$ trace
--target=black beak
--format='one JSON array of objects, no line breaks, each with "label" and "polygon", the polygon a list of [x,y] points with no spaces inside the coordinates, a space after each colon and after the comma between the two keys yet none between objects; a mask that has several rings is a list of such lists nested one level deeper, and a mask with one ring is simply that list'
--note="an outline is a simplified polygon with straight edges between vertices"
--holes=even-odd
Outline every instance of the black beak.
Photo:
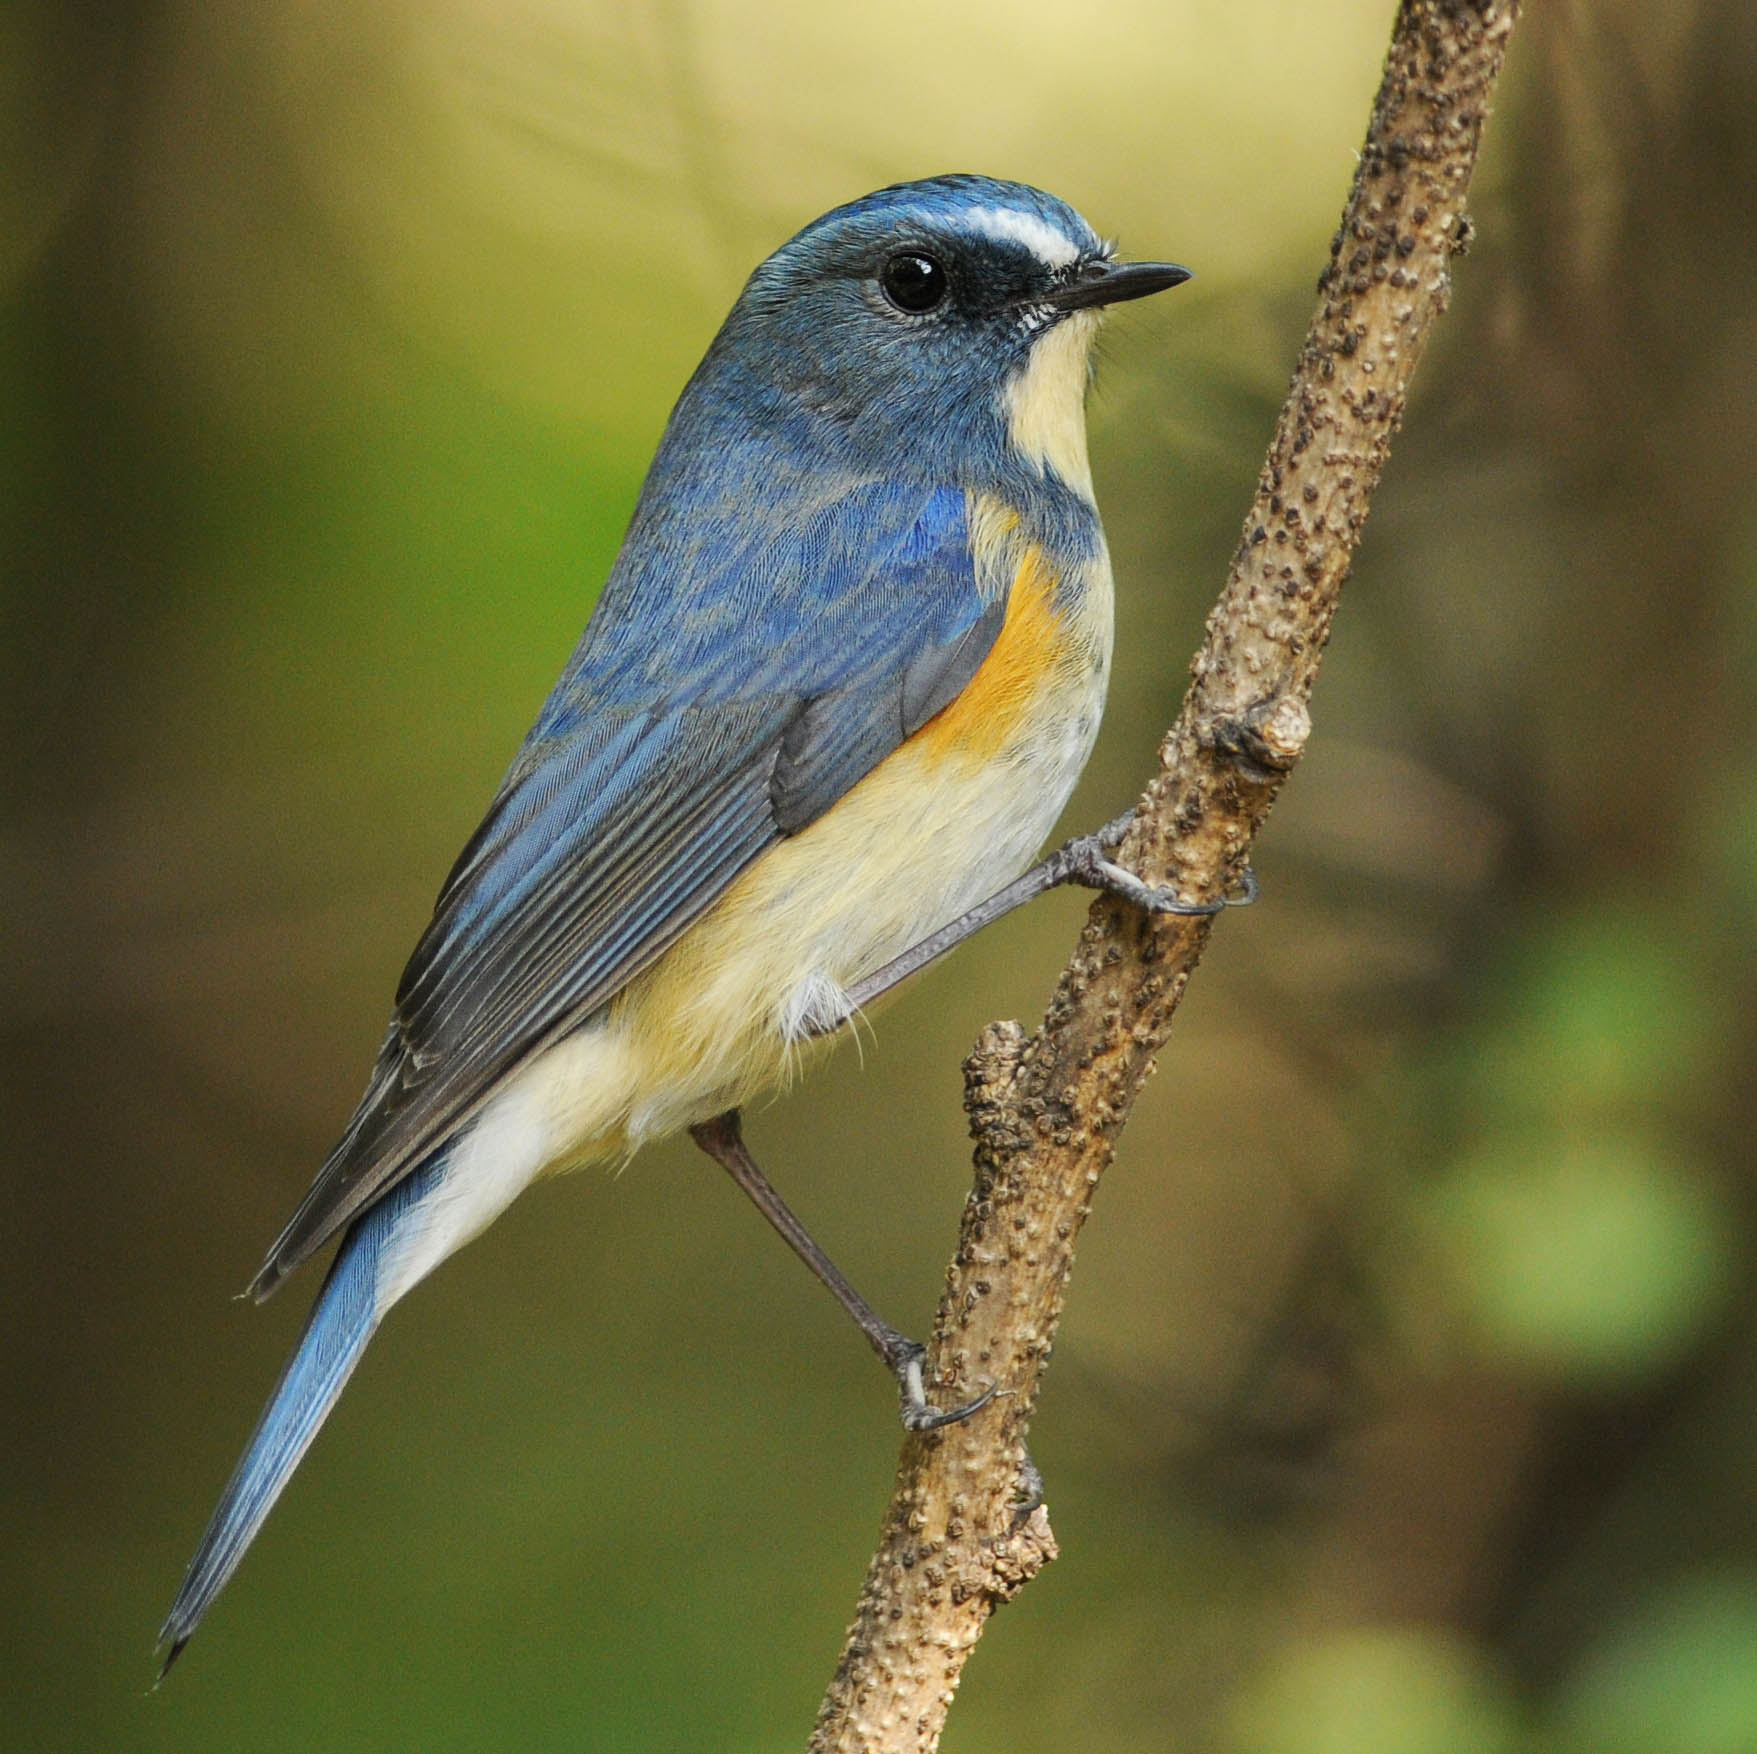
[{"label": "black beak", "polygon": [[1079,265],[1067,282],[1028,301],[1064,311],[1101,306],[1147,296],[1178,286],[1192,278],[1191,270],[1168,263],[1091,260]]}]

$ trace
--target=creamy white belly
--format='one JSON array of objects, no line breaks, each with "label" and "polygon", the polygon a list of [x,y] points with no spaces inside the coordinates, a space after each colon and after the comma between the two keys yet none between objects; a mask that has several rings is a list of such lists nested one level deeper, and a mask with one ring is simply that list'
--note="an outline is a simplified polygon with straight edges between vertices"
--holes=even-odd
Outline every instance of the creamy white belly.
[{"label": "creamy white belly", "polygon": [[1108,563],[1101,554],[1077,594],[1064,593],[1056,608],[1055,660],[1042,666],[1018,724],[998,747],[976,749],[970,736],[917,734],[810,827],[768,850],[687,934],[594,1020],[513,1072],[456,1143],[443,1184],[411,1214],[387,1257],[379,1301],[385,1308],[436,1264],[481,1231],[540,1173],[577,1163],[623,1159],[642,1144],[749,1101],[796,1071],[813,1026],[845,1013],[844,990],[1003,886],[1028,865],[1053,827],[1090,753],[1098,728],[1109,669],[1111,609]]}]

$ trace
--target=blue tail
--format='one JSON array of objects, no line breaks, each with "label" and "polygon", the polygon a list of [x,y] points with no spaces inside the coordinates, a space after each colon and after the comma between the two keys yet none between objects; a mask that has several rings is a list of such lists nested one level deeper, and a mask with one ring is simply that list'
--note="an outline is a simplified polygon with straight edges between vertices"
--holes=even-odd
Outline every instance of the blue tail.
[{"label": "blue tail", "polygon": [[376,1287],[386,1245],[402,1216],[441,1180],[446,1152],[441,1150],[356,1220],[342,1243],[298,1345],[272,1395],[202,1537],[160,1634],[163,1678],[242,1559],[350,1377],[381,1319]]}]

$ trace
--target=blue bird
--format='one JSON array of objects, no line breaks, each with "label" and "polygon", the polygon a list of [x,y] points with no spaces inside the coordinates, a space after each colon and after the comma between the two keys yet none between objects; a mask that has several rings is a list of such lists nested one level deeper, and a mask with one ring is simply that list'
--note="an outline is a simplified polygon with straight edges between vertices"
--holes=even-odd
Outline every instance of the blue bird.
[{"label": "blue bird", "polygon": [[342,1241],[305,1331],[200,1542],[161,1634],[168,1668],[242,1558],[389,1308],[544,1173],[626,1158],[644,1143],[688,1128],[840,1298],[899,1381],[904,1423],[917,1430],[969,1415],[986,1397],[942,1411],[926,1401],[920,1348],[881,1321],[823,1256],[751,1160],[738,1129],[739,1106],[789,1077],[805,1047],[990,917],[1056,881],[1080,881],[1168,911],[1214,912],[1147,887],[1107,858],[1116,835],[1086,836],[1020,879],[1066,802],[1098,729],[1112,650],[1112,577],[1088,468],[1083,406],[1101,308],[1178,285],[1188,272],[1166,263],[1122,263],[1074,210],[1046,192],[982,176],[947,176],[885,189],[822,216],[758,266],[671,415],[620,553],[585,634],[441,893],[399,984],[393,1016],[361,1104],[250,1287],[259,1300],[339,1233]]}]

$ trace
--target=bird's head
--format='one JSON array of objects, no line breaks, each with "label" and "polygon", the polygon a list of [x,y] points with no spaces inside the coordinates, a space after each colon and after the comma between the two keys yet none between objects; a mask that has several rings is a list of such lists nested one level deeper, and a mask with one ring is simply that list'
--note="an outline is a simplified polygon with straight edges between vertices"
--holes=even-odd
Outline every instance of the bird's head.
[{"label": "bird's head", "polygon": [[896,470],[921,461],[941,479],[967,478],[1008,450],[1089,495],[1082,413],[1093,341],[1103,307],[1179,285],[1189,271],[1164,263],[1116,261],[1109,245],[1067,203],[1029,186],[978,176],[946,176],[887,188],[825,214],[788,241],[755,271],[704,364],[699,387],[770,427],[822,445],[826,429],[845,456]]}]

